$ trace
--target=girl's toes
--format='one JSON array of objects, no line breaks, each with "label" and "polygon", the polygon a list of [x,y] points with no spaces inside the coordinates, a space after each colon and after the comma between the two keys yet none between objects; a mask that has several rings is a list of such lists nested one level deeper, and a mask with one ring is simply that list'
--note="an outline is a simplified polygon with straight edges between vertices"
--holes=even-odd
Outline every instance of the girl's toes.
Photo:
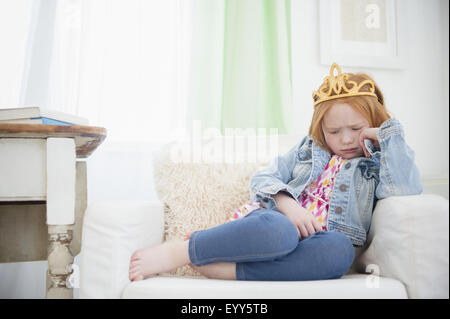
[{"label": "girl's toes", "polygon": [[132,261],[141,259],[140,253],[139,252],[135,252],[131,257],[130,260]]},{"label": "girl's toes", "polygon": [[187,234],[184,238],[185,241],[190,239],[192,232],[191,232]]},{"label": "girl's toes", "polygon": [[141,277],[142,277],[142,276],[139,271],[133,271],[135,272],[131,272],[130,271],[129,276],[130,281],[134,281],[137,279],[135,278]]},{"label": "girl's toes", "polygon": [[135,266],[131,268],[130,267],[129,272],[131,274],[135,274],[140,273],[141,270],[139,266]]},{"label": "girl's toes", "polygon": [[137,269],[140,268],[140,264],[134,263],[136,262],[131,262],[129,265],[128,271],[130,274],[136,272]]}]

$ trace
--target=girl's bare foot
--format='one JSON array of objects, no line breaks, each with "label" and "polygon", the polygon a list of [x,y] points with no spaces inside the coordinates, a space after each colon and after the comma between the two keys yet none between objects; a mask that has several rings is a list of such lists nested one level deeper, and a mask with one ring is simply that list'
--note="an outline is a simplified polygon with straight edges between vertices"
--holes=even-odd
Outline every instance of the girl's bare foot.
[{"label": "girl's bare foot", "polygon": [[166,242],[160,245],[139,250],[134,253],[131,257],[129,269],[129,280],[134,281],[141,280],[156,274],[170,271],[178,267],[184,266],[190,262],[188,251],[188,241],[175,241],[173,242]]}]

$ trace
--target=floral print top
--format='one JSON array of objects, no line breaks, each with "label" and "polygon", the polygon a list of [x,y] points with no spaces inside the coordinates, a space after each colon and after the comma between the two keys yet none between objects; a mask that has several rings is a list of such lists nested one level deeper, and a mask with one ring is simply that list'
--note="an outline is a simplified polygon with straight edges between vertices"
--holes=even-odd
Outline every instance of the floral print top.
[{"label": "floral print top", "polygon": [[[340,170],[342,165],[347,161],[338,155],[333,155],[324,170],[324,171],[318,179],[305,188],[298,198],[299,203],[306,209],[311,212],[322,226],[323,230],[327,231],[327,223],[329,203],[331,197],[335,179]],[[236,220],[243,217],[253,211],[264,207],[258,202],[248,202],[235,211],[229,219],[228,221]]]}]

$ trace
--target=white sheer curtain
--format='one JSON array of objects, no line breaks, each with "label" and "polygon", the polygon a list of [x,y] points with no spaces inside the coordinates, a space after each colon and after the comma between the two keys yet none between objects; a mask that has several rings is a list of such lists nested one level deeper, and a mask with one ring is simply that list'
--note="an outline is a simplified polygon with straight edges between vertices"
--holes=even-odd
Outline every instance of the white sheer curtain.
[{"label": "white sheer curtain", "polygon": [[90,124],[105,127],[108,131],[108,141],[161,141],[170,139],[176,129],[184,128],[186,116],[186,89],[189,55],[190,31],[190,11],[188,2],[179,0],[59,0],[56,3],[56,14],[50,70],[48,94],[46,100],[47,106],[83,116],[90,120]]},{"label": "white sheer curtain", "polygon": [[171,0],[57,0],[55,10],[55,20],[52,39],[48,92],[45,99],[46,106],[82,116],[88,118],[91,125],[106,127],[108,134],[106,140],[88,159],[88,201],[119,199],[128,200],[151,200],[156,198],[153,184],[151,156],[159,145],[187,133],[187,90],[190,55],[192,1]]},{"label": "white sheer curtain", "polygon": [[[190,1],[174,0],[21,0],[10,7],[4,2],[0,2],[1,27],[0,36],[8,44],[0,54],[3,59],[1,64],[4,76],[0,75],[0,107],[13,107],[31,105],[40,105],[89,118],[90,124],[105,127],[109,133],[107,139],[88,159],[88,201],[119,199],[124,200],[150,200],[156,198],[152,178],[151,154],[157,145],[181,133],[186,124],[186,85],[189,66],[190,20]],[[0,298],[45,298],[45,275],[47,261],[36,262],[0,264]],[[78,266],[80,254],[73,262]],[[74,289],[74,298],[78,297],[78,289]]]}]

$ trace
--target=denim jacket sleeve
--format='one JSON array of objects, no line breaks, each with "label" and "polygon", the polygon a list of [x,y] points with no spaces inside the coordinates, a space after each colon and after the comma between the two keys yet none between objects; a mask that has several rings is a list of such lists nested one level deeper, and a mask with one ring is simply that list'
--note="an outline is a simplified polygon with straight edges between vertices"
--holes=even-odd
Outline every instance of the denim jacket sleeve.
[{"label": "denim jacket sleeve", "polygon": [[[377,134],[378,141],[380,145],[380,150],[374,151],[368,148],[369,153],[380,161],[379,182],[377,186],[375,195],[377,199],[381,199],[392,196],[400,196],[420,194],[422,191],[422,185],[419,171],[414,162],[414,152],[405,142],[403,129],[399,121],[395,118],[391,118],[382,124]],[[371,144],[366,140],[365,143],[368,147]]]},{"label": "denim jacket sleeve", "polygon": [[287,184],[292,178],[292,173],[297,161],[298,153],[300,149],[307,141],[309,137],[305,137],[301,142],[297,144],[284,155],[275,157],[267,167],[255,173],[250,180],[250,188],[251,200],[260,202],[265,208],[271,208],[276,205],[272,196],[281,191],[285,191],[295,198],[295,191]]}]

